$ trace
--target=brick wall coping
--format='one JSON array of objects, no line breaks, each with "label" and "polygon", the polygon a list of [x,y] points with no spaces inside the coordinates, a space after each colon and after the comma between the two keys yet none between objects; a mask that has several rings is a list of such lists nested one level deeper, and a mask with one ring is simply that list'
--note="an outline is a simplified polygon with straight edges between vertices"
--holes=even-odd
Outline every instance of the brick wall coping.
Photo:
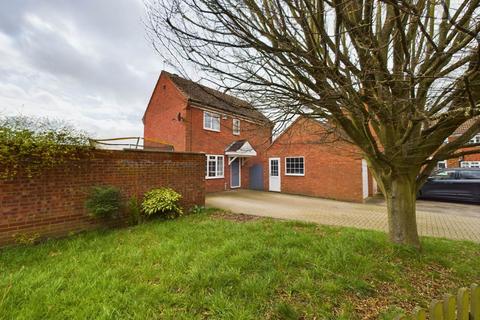
[{"label": "brick wall coping", "polygon": [[159,153],[166,154],[164,153],[176,154],[195,155],[205,155],[205,153],[203,152],[196,152],[176,151],[158,150],[154,150],[134,149],[130,149],[116,150],[100,149],[96,149],[96,151],[106,151],[121,152],[125,152],[152,153]]},{"label": "brick wall coping", "polygon": [[169,154],[176,155],[174,154],[193,155],[203,155],[204,157],[205,153],[203,152],[189,152],[177,151],[159,150],[155,150],[133,149],[126,149],[128,148],[120,150],[106,149],[93,149],[91,150],[95,153],[106,153],[104,154],[115,153],[117,154],[122,153],[143,153],[156,154],[154,153],[163,154]]}]

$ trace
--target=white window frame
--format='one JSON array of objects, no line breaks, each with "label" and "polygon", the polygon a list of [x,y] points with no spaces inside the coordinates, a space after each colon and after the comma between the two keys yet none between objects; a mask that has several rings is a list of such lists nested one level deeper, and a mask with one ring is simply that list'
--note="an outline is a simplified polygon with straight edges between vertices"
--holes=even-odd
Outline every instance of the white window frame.
[{"label": "white window frame", "polygon": [[[305,176],[306,169],[305,162],[305,157],[303,156],[288,156],[290,157],[285,157],[285,175],[288,176]],[[303,159],[303,174],[289,173],[287,171],[287,159],[297,159],[295,158],[299,158]]]},{"label": "white window frame", "polygon": [[[438,161],[437,164],[437,169],[447,169],[448,167],[448,161],[446,160],[441,160],[443,161]],[[443,163],[445,166],[444,168],[440,168],[439,165],[439,163]]]},{"label": "white window frame", "polygon": [[233,135],[240,135],[241,130],[240,119],[233,118],[232,121],[232,131]]},{"label": "white window frame", "polygon": [[461,161],[460,166],[463,168],[480,168],[480,161]]},{"label": "white window frame", "polygon": [[[224,178],[225,160],[225,159],[224,155],[212,155],[208,154],[210,155],[206,155],[206,174],[205,179],[217,179]],[[215,161],[215,174],[214,176],[210,176],[210,169],[209,162],[211,161]],[[221,167],[218,166],[219,162],[219,159],[221,159],[221,163],[222,163]],[[219,168],[220,169],[222,170],[220,172]]]},{"label": "white window frame", "polygon": [[469,142],[471,144],[473,144],[480,143],[480,134],[476,134]]},{"label": "white window frame", "polygon": [[[204,111],[203,118],[203,129],[211,131],[220,132],[221,122],[221,118],[220,114],[214,113],[215,112]],[[214,119],[218,119],[218,127],[217,129],[214,125]],[[210,117],[210,126],[207,125],[207,117]]]}]

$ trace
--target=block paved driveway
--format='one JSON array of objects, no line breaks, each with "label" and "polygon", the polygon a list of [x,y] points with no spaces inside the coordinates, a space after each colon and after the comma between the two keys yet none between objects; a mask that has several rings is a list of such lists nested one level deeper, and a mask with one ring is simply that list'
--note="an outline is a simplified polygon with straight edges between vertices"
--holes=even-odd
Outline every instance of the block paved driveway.
[{"label": "block paved driveway", "polygon": [[[284,219],[299,220],[328,225],[342,226],[387,231],[387,221],[386,208],[383,201],[376,200],[363,204],[346,202],[310,197],[278,193],[247,190],[237,190],[210,194],[207,194],[206,206],[229,210],[233,212],[238,213]],[[418,201],[417,208],[417,221],[420,235],[455,239],[470,240],[480,243],[480,205],[475,205],[428,201]]]}]

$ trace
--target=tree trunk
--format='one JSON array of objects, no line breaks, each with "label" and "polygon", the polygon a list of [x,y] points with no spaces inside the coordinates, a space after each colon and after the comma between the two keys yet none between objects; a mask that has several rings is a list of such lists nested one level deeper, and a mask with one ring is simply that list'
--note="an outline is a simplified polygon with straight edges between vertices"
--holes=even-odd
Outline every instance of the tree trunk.
[{"label": "tree trunk", "polygon": [[416,217],[416,189],[415,182],[411,179],[407,177],[396,177],[389,182],[390,188],[387,189],[385,195],[387,203],[389,234],[391,241],[395,243],[409,245],[420,248],[420,242],[417,230]]}]

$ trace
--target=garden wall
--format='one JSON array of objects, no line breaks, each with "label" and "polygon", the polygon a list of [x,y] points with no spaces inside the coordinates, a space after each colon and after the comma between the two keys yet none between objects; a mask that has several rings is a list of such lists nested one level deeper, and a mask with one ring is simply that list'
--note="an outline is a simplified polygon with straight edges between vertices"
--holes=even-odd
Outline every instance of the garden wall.
[{"label": "garden wall", "polygon": [[55,237],[105,226],[126,225],[128,217],[126,210],[117,220],[99,220],[88,216],[85,207],[85,201],[90,187],[98,185],[113,185],[120,189],[126,201],[134,195],[140,199],[145,192],[153,188],[167,186],[182,194],[182,206],[187,209],[195,205],[205,205],[205,155],[198,153],[186,153],[162,152],[94,150],[90,158],[70,162],[29,178],[20,174],[11,180],[0,180],[0,245],[12,243],[22,238]]}]

